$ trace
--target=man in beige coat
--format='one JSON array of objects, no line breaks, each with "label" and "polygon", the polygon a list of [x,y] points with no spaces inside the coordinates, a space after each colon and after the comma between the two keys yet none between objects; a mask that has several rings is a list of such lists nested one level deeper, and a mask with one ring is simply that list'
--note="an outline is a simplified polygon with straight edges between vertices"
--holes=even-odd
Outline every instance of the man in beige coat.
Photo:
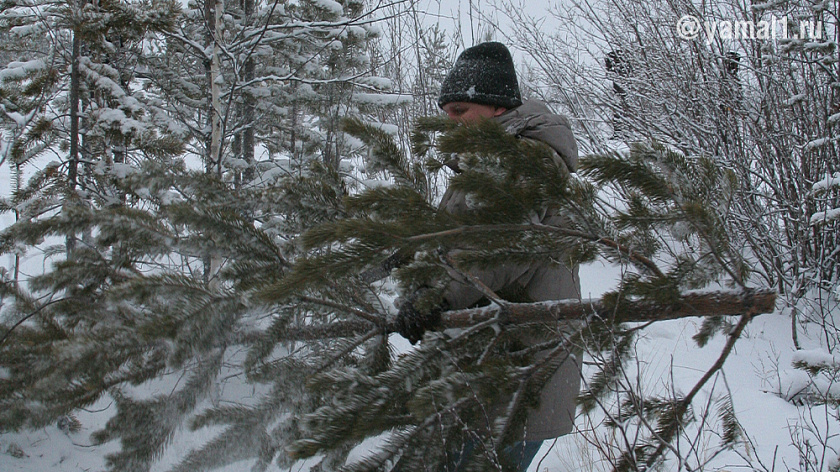
[{"label": "man in beige coat", "polygon": [[[552,113],[544,103],[537,101],[522,102],[512,58],[507,48],[500,43],[488,42],[465,50],[459,57],[442,85],[439,105],[452,119],[466,123],[484,119],[495,120],[514,136],[543,142],[555,151],[555,162],[564,171],[575,172],[577,163],[577,147],[567,119],[563,116]],[[508,448],[509,459],[525,472],[544,440],[567,434],[572,430],[575,412],[575,401],[580,385],[580,369],[577,357],[571,354],[557,371],[540,394],[539,407],[529,412],[522,442]],[[569,268],[555,261],[547,260],[537,264],[506,264],[488,269],[471,271],[473,275],[492,291],[512,302],[534,302],[581,297],[577,266]],[[424,330],[434,328],[440,313],[422,314],[415,310],[410,300],[401,305],[397,321],[401,334],[414,343],[421,339]],[[446,309],[461,309],[486,304],[486,298],[473,284],[459,279],[456,273],[444,294]],[[467,211],[468,202],[465,193],[449,188],[443,197],[439,207],[453,214]],[[462,471],[472,455],[470,450],[463,450],[448,467],[449,471]],[[538,216],[539,223],[554,226],[562,224],[562,216],[546,209]]]}]

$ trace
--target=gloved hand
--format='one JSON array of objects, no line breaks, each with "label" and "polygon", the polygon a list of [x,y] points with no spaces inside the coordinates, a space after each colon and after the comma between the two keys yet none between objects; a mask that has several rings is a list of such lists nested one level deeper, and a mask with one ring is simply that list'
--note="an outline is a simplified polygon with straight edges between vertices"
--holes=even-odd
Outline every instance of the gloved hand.
[{"label": "gloved hand", "polygon": [[446,303],[436,306],[429,310],[420,310],[415,305],[416,301],[423,291],[421,291],[402,303],[399,309],[395,322],[397,331],[400,335],[409,340],[412,345],[421,340],[425,331],[438,328],[441,322],[441,314],[446,308]]}]

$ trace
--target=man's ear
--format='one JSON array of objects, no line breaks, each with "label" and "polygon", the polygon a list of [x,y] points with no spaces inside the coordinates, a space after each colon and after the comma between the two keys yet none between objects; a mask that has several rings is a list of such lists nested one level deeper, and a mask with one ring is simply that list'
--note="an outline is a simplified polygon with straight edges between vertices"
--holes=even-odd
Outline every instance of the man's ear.
[{"label": "man's ear", "polygon": [[495,117],[499,116],[509,110],[506,108],[497,106],[495,109],[494,114],[493,116]]}]

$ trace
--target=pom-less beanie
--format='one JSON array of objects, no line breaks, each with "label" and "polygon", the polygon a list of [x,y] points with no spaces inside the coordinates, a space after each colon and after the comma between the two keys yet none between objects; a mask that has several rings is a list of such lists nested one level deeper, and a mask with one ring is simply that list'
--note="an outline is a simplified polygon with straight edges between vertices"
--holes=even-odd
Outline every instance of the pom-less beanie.
[{"label": "pom-less beanie", "polygon": [[452,102],[463,102],[498,106],[510,109],[518,107],[522,104],[520,92],[512,57],[506,46],[497,42],[486,42],[467,49],[458,57],[452,69],[443,82],[438,103],[440,107]]}]

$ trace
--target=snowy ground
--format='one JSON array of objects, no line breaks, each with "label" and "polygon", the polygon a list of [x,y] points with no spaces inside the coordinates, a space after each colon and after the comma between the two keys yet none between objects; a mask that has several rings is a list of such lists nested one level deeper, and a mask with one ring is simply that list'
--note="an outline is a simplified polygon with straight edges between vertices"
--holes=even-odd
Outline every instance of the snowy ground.
[{"label": "snowy ground", "polygon": [[[790,369],[794,351],[790,333],[790,318],[780,313],[760,316],[752,322],[712,389],[699,396],[694,409],[702,411],[711,392],[712,402],[721,397],[727,388],[731,391],[735,410],[745,432],[750,441],[711,460],[705,470],[753,470],[745,466],[749,460],[759,470],[799,470],[798,457],[789,426],[802,422],[805,413],[816,426],[825,421],[826,406],[801,410],[775,393],[796,388],[807,384],[807,374]],[[82,424],[81,432],[67,433],[54,426],[22,433],[0,435],[0,471],[94,471],[103,469],[105,455],[118,445],[91,446],[89,437],[110,415],[109,404],[104,401],[77,416]],[[699,325],[699,319],[659,322],[645,330],[636,347],[639,383],[646,392],[661,392],[671,382],[683,393],[689,390],[720,354],[725,339],[720,335],[703,348],[698,348],[691,339]],[[588,471],[608,470],[607,464],[598,462],[598,455],[580,434],[573,434],[545,444],[529,470],[543,472]],[[596,264],[582,269],[583,295],[595,297],[615,285],[617,274],[614,268]],[[193,434],[177,436],[155,470],[165,470],[187,451],[216,432],[211,430],[204,436]],[[710,434],[702,438],[711,448],[720,440]],[[242,464],[236,464],[225,469],[232,471],[247,470]],[[580,417],[577,426],[585,430],[589,423]],[[828,438],[829,445],[840,446],[840,440]],[[833,435],[838,425],[826,430]]]}]

